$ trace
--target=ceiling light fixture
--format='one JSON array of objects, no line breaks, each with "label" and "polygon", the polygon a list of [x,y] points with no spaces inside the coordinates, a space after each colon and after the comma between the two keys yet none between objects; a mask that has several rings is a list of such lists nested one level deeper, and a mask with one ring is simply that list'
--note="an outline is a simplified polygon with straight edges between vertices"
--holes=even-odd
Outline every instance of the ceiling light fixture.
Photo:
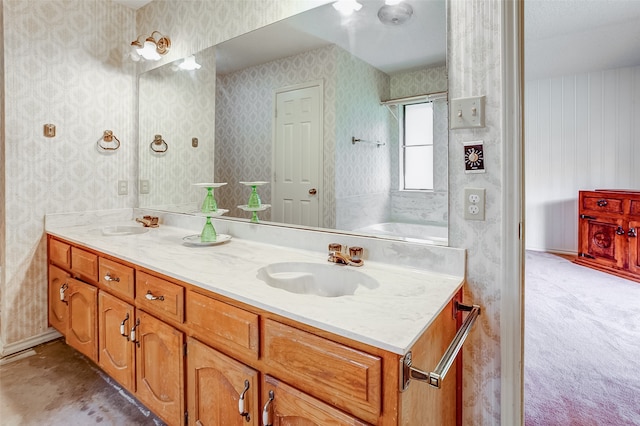
[{"label": "ceiling light fixture", "polygon": [[194,55],[190,55],[190,56],[185,57],[183,61],[179,66],[180,69],[187,70],[196,70],[201,68],[201,65],[197,63]]},{"label": "ceiling light fixture", "polygon": [[[154,31],[145,39],[143,44],[140,40],[145,36],[141,35],[131,43],[132,51],[131,56],[134,61],[137,61],[141,59],[148,60],[152,60],[156,61],[161,59],[161,55],[165,55],[170,50],[171,44],[169,37],[162,35],[159,31]],[[156,40],[156,34],[158,37]]]},{"label": "ceiling light fixture", "polygon": [[332,4],[334,8],[339,11],[342,15],[347,16],[351,15],[354,11],[358,11],[362,8],[362,4],[361,4],[356,0],[339,0]]},{"label": "ceiling light fixture", "polygon": [[386,25],[400,25],[408,21],[411,17],[413,13],[413,8],[409,4],[403,3],[397,3],[399,4],[391,5],[387,4],[381,7],[378,12],[378,17],[381,22]]}]

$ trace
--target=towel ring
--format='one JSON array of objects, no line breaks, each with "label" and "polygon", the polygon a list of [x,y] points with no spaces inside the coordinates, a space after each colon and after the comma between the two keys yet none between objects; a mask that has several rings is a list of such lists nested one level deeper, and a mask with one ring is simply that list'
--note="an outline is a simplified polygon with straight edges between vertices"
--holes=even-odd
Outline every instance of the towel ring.
[{"label": "towel ring", "polygon": [[[111,130],[105,130],[102,137],[97,142],[98,147],[103,150],[110,151],[115,151],[120,147],[120,143],[119,139],[115,136]],[[110,143],[114,141],[115,139],[116,144],[114,147],[106,146],[102,142]]]},{"label": "towel ring", "polygon": [[163,153],[167,151],[168,149],[168,145],[163,139],[161,135],[155,135],[154,139],[151,143],[150,146],[151,150],[157,153]]}]

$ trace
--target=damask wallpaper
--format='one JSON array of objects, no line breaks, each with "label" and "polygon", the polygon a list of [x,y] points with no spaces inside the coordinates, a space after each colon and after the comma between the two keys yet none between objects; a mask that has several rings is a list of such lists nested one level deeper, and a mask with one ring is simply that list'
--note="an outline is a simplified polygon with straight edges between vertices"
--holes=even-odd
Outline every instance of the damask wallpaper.
[{"label": "damask wallpaper", "polygon": [[[1,334],[3,345],[25,342],[47,331],[46,298],[46,253],[43,234],[43,218],[46,213],[135,206],[137,156],[135,142],[135,87],[136,65],[125,60],[128,45],[137,35],[158,29],[172,36],[173,50],[159,63],[138,65],[138,72],[164,64],[326,1],[266,0],[202,0],[196,1],[156,0],[136,12],[107,0],[3,0],[4,30],[5,160],[5,255]],[[482,305],[484,310],[464,349],[464,425],[500,424],[500,315],[502,276],[501,244],[503,219],[500,201],[503,188],[501,148],[502,141],[502,68],[501,53],[503,1],[495,0],[449,0],[448,59],[449,98],[487,95],[485,129],[449,131],[449,245],[467,249],[467,300]],[[465,221],[462,214],[464,187],[486,187],[486,221]],[[464,175],[462,143],[471,140],[485,140],[485,175]],[[109,128],[122,140],[122,147],[112,155],[96,152],[96,140]],[[42,137],[42,125],[53,122],[59,131],[56,139]],[[129,196],[118,196],[116,181],[129,180]]]}]

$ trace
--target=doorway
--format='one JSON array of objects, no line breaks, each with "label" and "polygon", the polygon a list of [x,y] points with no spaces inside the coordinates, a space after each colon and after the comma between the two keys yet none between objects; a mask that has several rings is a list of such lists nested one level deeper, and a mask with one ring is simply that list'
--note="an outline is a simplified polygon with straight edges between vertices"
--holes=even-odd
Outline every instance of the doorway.
[{"label": "doorway", "polygon": [[316,81],[299,85],[282,88],[276,91],[275,98],[273,151],[272,198],[272,219],[277,222],[316,227],[321,226],[323,168],[323,85],[321,81]]}]

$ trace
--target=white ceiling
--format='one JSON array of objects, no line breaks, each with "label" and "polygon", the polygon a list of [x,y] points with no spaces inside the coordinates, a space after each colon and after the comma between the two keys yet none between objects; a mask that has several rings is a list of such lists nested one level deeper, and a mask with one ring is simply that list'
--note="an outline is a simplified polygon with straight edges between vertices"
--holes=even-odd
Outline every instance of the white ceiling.
[{"label": "white ceiling", "polygon": [[413,7],[413,16],[402,25],[394,26],[384,24],[377,18],[378,11],[384,4],[384,0],[359,0],[363,5],[362,9],[345,18],[329,4],[318,7],[225,42],[217,46],[217,71],[222,74],[303,52],[329,44],[336,44],[362,60],[387,73],[428,66],[444,65],[446,58],[446,0],[404,0]]},{"label": "white ceiling", "polygon": [[531,80],[598,70],[640,65],[640,0],[525,0],[525,79]]}]

